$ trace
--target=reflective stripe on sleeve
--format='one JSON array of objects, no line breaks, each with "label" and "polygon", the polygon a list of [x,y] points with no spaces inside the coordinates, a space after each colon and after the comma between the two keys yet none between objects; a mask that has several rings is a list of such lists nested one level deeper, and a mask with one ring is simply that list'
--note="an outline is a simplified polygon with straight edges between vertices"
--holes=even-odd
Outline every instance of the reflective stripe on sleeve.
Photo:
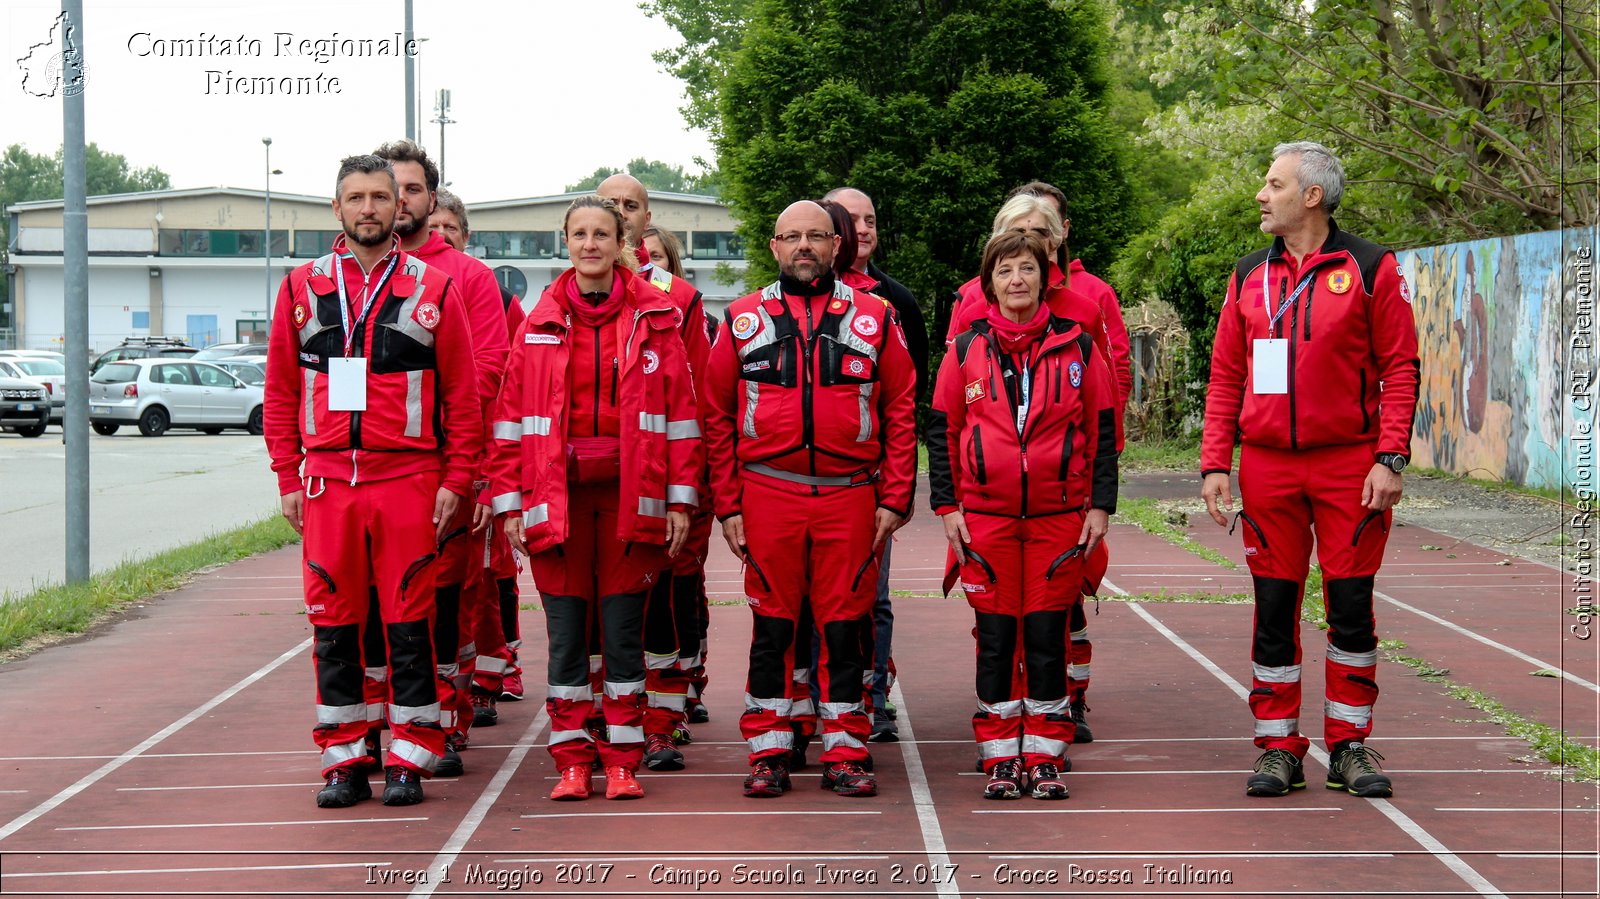
[{"label": "reflective stripe on sleeve", "polygon": [[699,506],[698,490],[693,486],[669,484],[667,488],[667,504],[684,504]]},{"label": "reflective stripe on sleeve", "polygon": [[663,434],[667,433],[667,416],[663,414],[654,414],[643,411],[639,412],[639,427],[641,431]]},{"label": "reflective stripe on sleeve", "polygon": [[498,440],[510,442],[519,442],[523,434],[522,427],[517,421],[494,421],[493,428],[493,437]]},{"label": "reflective stripe on sleeve", "polygon": [[501,494],[493,497],[491,501],[491,511],[496,515],[517,511],[521,508],[522,496],[520,490]]},{"label": "reflective stripe on sleeve", "polygon": [[665,500],[647,497],[640,497],[638,504],[638,514],[642,516],[661,518],[665,518],[667,513],[667,504]]},{"label": "reflective stripe on sleeve", "polygon": [[673,440],[702,437],[702,433],[698,421],[694,419],[678,420],[668,421],[666,427],[666,435],[668,440]]},{"label": "reflective stripe on sleeve", "polygon": [[523,512],[523,521],[525,527],[529,527],[547,522],[549,512],[548,503],[541,503]]}]

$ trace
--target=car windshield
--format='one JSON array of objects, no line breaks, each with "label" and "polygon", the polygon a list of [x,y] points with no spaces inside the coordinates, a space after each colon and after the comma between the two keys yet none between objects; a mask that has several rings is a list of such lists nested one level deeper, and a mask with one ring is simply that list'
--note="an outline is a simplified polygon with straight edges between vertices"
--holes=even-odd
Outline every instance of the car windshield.
[{"label": "car windshield", "polygon": [[45,359],[11,359],[11,363],[27,374],[36,376],[65,375],[65,367],[61,363]]},{"label": "car windshield", "polygon": [[259,367],[249,364],[237,364],[228,366],[229,370],[238,378],[248,385],[255,386],[264,385],[264,374]]},{"label": "car windshield", "polygon": [[241,344],[224,344],[210,347],[200,350],[194,354],[193,358],[197,360],[210,360],[224,358],[238,354],[243,349]]},{"label": "car windshield", "polygon": [[91,380],[102,383],[120,383],[136,381],[139,371],[139,366],[131,363],[114,363],[106,365],[93,375]]}]

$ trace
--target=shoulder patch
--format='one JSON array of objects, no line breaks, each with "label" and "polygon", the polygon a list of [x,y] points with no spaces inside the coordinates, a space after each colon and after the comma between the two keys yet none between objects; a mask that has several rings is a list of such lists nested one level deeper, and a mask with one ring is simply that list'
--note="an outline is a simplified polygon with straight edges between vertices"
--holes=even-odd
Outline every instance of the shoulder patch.
[{"label": "shoulder patch", "polygon": [[1399,283],[1399,292],[1402,299],[1408,304],[1412,304],[1412,298],[1407,281],[1404,274],[1403,268],[1397,261],[1396,266],[1396,271]]},{"label": "shoulder patch", "polygon": [[859,336],[871,338],[879,333],[879,325],[876,319],[866,315],[859,314],[853,319],[852,328]]},{"label": "shoulder patch", "polygon": [[438,305],[430,301],[426,301],[418,304],[413,314],[414,320],[424,328],[431,332],[436,329],[440,321],[440,310]]},{"label": "shoulder patch", "polygon": [[655,350],[649,349],[643,350],[643,365],[642,369],[645,374],[649,374],[653,373],[659,368],[660,360],[659,354]]},{"label": "shoulder patch", "polygon": [[742,340],[750,338],[760,329],[760,319],[755,313],[751,312],[740,313],[733,321],[731,325],[734,336]]},{"label": "shoulder patch", "polygon": [[1069,378],[1071,385],[1075,388],[1080,387],[1083,379],[1084,369],[1082,362],[1075,360],[1069,364],[1068,369]]},{"label": "shoulder patch", "polygon": [[292,314],[293,324],[297,329],[303,327],[308,317],[308,311],[305,305],[300,303],[296,303],[293,308]]},{"label": "shoulder patch", "polygon": [[965,403],[970,404],[980,400],[984,397],[985,391],[983,379],[979,379],[965,385]]}]

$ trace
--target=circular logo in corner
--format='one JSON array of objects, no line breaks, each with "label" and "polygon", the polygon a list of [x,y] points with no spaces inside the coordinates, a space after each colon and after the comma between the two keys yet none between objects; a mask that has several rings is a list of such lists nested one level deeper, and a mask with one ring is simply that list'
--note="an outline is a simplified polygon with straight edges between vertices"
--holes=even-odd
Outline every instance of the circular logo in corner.
[{"label": "circular logo in corner", "polygon": [[746,311],[735,318],[732,324],[733,333],[738,339],[745,340],[754,335],[760,329],[760,321],[758,315]]},{"label": "circular logo in corner", "polygon": [[858,314],[854,319],[852,323],[852,328],[855,332],[863,337],[874,337],[879,331],[879,326],[877,320],[869,316]]},{"label": "circular logo in corner", "polygon": [[643,365],[643,373],[650,374],[656,371],[660,363],[659,355],[655,351],[646,349],[643,353],[644,362]]},{"label": "circular logo in corner", "polygon": [[1069,364],[1069,379],[1072,386],[1076,388],[1081,386],[1084,371],[1082,363],[1078,361],[1074,361]]},{"label": "circular logo in corner", "polygon": [[438,325],[440,320],[440,309],[435,303],[425,302],[418,306],[415,313],[415,318],[417,322],[430,331],[434,330]]}]

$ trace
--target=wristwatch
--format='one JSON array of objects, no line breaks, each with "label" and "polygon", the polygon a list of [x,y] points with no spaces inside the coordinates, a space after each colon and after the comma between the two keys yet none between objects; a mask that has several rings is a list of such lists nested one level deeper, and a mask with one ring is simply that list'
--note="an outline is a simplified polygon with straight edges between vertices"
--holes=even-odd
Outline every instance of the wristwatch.
[{"label": "wristwatch", "polygon": [[1377,463],[1386,467],[1398,474],[1404,470],[1408,463],[1407,457],[1398,453],[1378,453],[1375,458]]}]

